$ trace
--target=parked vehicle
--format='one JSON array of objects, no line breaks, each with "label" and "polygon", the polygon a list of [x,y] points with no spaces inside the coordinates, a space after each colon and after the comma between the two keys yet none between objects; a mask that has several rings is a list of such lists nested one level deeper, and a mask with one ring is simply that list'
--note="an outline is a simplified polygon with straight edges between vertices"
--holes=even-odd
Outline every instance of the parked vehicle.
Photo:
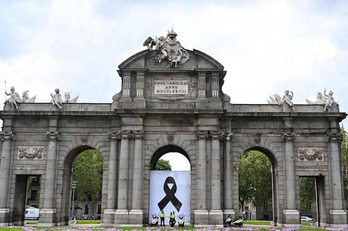
[{"label": "parked vehicle", "polygon": [[301,222],[309,222],[313,223],[314,221],[314,219],[310,217],[306,216],[301,216]]},{"label": "parked vehicle", "polygon": [[225,227],[229,226],[232,227],[242,227],[244,222],[244,219],[240,218],[241,219],[235,219],[233,222],[232,219],[231,215],[228,215],[228,216],[224,224]]},{"label": "parked vehicle", "polygon": [[184,214],[181,214],[177,217],[179,217],[178,223],[179,227],[184,227]]},{"label": "parked vehicle", "polygon": [[157,227],[158,225],[158,219],[159,221],[157,214],[152,214],[151,226],[154,227],[154,226]]},{"label": "parked vehicle", "polygon": [[32,206],[26,206],[25,215],[25,219],[27,220],[32,219],[30,220],[35,220],[39,218],[39,209]]}]

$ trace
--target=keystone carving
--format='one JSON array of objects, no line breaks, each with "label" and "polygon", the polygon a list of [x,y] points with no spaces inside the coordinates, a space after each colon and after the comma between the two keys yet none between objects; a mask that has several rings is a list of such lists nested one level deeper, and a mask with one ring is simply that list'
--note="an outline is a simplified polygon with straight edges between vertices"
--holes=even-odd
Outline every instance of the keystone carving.
[{"label": "keystone carving", "polygon": [[323,148],[298,148],[298,155],[299,161],[322,161],[324,160],[323,153],[324,152]]},{"label": "keystone carving", "polygon": [[86,145],[88,141],[88,136],[82,136],[81,139],[83,145]]},{"label": "keystone carving", "polygon": [[175,135],[174,133],[168,133],[167,135],[167,139],[169,144],[173,144],[174,139]]},{"label": "keystone carving", "polygon": [[18,151],[18,155],[19,159],[42,159],[43,155],[44,147],[40,146],[19,146]]},{"label": "keystone carving", "polygon": [[1,132],[0,133],[0,139],[1,141],[8,140],[12,140],[13,138],[13,133],[10,131],[3,131]]}]

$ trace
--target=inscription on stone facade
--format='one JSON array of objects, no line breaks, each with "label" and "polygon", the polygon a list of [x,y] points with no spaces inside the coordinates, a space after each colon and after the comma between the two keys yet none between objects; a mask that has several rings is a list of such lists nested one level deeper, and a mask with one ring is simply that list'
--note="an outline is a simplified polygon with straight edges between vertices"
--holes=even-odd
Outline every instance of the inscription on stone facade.
[{"label": "inscription on stone facade", "polygon": [[298,148],[298,155],[299,161],[324,161],[323,152],[324,152],[323,148]]},{"label": "inscription on stone facade", "polygon": [[43,157],[43,155],[44,147],[40,146],[19,146],[18,149],[18,158],[21,159],[42,159]]},{"label": "inscription on stone facade", "polygon": [[187,80],[155,80],[154,83],[154,94],[161,95],[177,95],[188,94],[189,85],[189,81]]}]

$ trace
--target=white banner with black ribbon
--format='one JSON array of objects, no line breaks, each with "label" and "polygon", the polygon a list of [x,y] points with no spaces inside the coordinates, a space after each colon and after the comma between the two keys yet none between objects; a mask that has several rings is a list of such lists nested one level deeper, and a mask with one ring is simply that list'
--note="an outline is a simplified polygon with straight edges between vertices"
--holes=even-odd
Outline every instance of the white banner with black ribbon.
[{"label": "white banner with black ribbon", "polygon": [[175,212],[176,220],[177,221],[180,214],[184,214],[185,223],[190,223],[190,171],[150,171],[150,196],[149,219],[149,224],[152,218],[152,214],[155,214],[159,215],[160,211],[163,210],[165,214],[165,221],[167,225],[169,221],[169,217],[170,212]]}]

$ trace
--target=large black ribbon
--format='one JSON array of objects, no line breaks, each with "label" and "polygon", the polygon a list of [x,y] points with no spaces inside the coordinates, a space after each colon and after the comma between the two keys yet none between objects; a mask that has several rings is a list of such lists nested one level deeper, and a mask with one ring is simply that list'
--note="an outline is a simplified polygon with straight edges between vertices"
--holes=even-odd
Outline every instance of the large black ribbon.
[{"label": "large black ribbon", "polygon": [[[182,204],[177,198],[174,194],[176,193],[177,189],[176,183],[173,177],[167,177],[163,187],[164,191],[166,194],[166,195],[158,204],[160,210],[163,210],[169,202],[173,202],[172,203],[179,213]],[[171,189],[168,187],[168,183],[173,183],[173,187]]]}]

